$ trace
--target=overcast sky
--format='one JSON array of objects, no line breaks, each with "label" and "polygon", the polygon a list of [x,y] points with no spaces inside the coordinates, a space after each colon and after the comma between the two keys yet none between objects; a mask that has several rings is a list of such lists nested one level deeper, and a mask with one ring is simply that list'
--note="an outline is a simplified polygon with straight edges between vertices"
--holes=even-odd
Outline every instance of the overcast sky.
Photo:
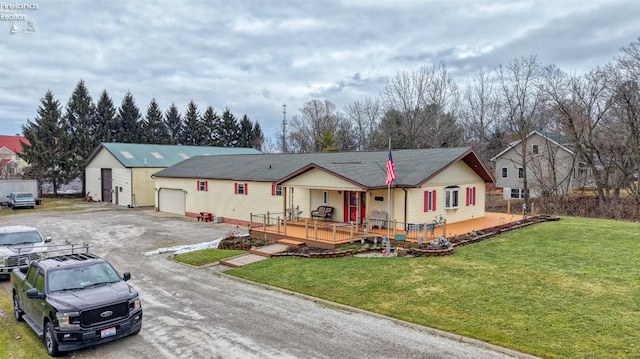
[{"label": "overcast sky", "polygon": [[0,10],[0,134],[22,134],[21,125],[36,116],[40,100],[49,89],[64,106],[79,80],[83,79],[95,102],[105,88],[118,108],[125,93],[130,90],[143,115],[152,98],[156,99],[164,111],[174,102],[183,114],[188,102],[193,99],[202,113],[210,105],[220,115],[226,106],[239,118],[245,114],[260,124],[266,137],[273,139],[281,130],[283,104],[287,105],[287,118],[297,114],[304,103],[313,99],[330,100],[340,109],[356,100],[377,96],[382,91],[386,79],[400,71],[411,71],[443,62],[461,84],[483,68],[491,70],[518,57],[536,55],[541,64],[555,64],[567,72],[579,73],[613,61],[622,48],[640,37],[640,3],[636,0],[573,0],[537,1],[503,0],[425,1],[403,0],[283,1],[238,0],[234,1],[58,1],[1,2]]}]

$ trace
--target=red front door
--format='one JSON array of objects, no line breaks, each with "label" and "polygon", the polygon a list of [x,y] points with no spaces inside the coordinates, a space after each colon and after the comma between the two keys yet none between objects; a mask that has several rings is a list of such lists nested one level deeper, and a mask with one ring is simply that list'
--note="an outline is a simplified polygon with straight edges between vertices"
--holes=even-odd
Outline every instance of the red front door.
[{"label": "red front door", "polygon": [[362,223],[366,213],[365,196],[365,192],[345,191],[344,194],[344,222],[349,222]]}]

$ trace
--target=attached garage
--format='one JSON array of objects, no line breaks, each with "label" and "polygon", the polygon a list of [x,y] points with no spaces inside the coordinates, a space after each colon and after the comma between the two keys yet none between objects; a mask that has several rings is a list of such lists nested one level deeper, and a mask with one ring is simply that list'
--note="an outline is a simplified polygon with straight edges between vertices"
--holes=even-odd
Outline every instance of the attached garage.
[{"label": "attached garage", "polygon": [[185,192],[181,189],[160,188],[159,190],[158,199],[159,211],[164,212],[177,214],[181,215],[185,215],[186,197]]}]

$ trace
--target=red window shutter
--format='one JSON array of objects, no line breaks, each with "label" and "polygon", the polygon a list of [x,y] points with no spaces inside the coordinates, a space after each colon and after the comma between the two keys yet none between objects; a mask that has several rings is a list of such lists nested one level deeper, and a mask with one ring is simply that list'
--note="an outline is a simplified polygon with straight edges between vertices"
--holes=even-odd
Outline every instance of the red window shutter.
[{"label": "red window shutter", "polygon": [[424,206],[423,204],[424,209],[423,210],[424,212],[428,212],[429,210],[428,205],[429,207],[429,203],[428,199],[429,195],[429,191],[424,191]]},{"label": "red window shutter", "polygon": [[433,190],[432,193],[432,210],[435,211],[436,211],[436,190]]},{"label": "red window shutter", "polygon": [[274,196],[275,196],[276,190],[276,185],[274,184],[272,184],[271,191],[271,195]]},{"label": "red window shutter", "polygon": [[234,183],[234,194],[238,194],[238,183]]},{"label": "red window shutter", "polygon": [[470,204],[470,198],[471,200],[470,191],[470,187],[467,187],[466,190],[466,206],[469,206]]},{"label": "red window shutter", "polygon": [[205,181],[205,191],[208,191],[208,181]]},{"label": "red window shutter", "polygon": [[244,194],[247,195],[248,195],[248,185],[246,182],[244,185]]}]

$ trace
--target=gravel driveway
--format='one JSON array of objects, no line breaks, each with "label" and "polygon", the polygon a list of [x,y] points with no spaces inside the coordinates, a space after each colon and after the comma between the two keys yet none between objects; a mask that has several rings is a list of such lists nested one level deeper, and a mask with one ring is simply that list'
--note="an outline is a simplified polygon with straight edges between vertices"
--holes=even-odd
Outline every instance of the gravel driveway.
[{"label": "gravel driveway", "polygon": [[[144,311],[143,329],[139,335],[69,354],[70,358],[321,358],[505,358],[526,356],[454,336],[433,335],[429,329],[358,311],[230,278],[211,269],[194,268],[168,259],[169,254],[147,255],[143,253],[159,248],[210,241],[235,230],[235,226],[199,222],[189,219],[159,214],[147,209],[130,209],[97,203],[83,204],[84,209],[76,212],[49,212],[21,210],[15,215],[2,217],[1,224],[30,224],[39,228],[44,235],[53,237],[53,244],[89,242],[93,247],[91,251],[108,258],[120,272],[132,272],[131,284],[140,292]],[[8,282],[2,282],[3,290],[9,290]]]}]

